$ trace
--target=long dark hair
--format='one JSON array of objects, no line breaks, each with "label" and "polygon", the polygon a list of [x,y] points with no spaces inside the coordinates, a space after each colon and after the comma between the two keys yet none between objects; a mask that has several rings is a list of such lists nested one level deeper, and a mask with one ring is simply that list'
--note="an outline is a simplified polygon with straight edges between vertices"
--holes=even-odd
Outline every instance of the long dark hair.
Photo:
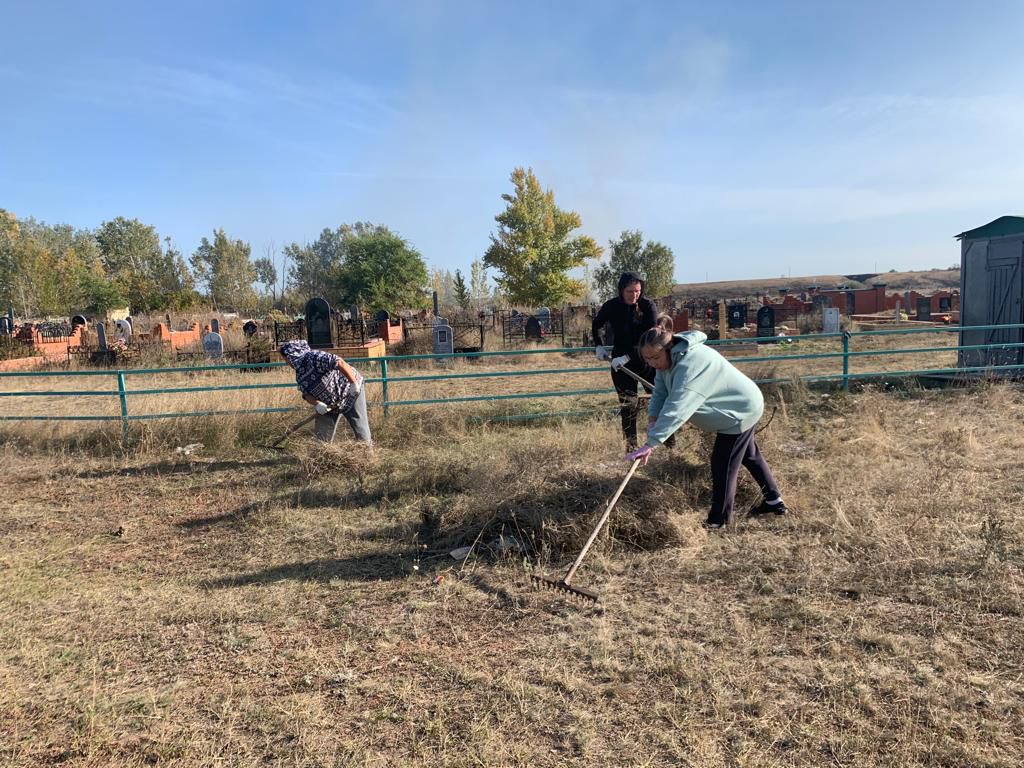
[{"label": "long dark hair", "polygon": [[634,313],[637,318],[641,316],[640,300],[643,296],[643,292],[645,287],[645,282],[642,276],[637,273],[628,271],[621,274],[618,283],[618,295],[621,300],[624,291],[627,287],[635,283],[639,284],[641,288],[641,293],[634,305]]}]

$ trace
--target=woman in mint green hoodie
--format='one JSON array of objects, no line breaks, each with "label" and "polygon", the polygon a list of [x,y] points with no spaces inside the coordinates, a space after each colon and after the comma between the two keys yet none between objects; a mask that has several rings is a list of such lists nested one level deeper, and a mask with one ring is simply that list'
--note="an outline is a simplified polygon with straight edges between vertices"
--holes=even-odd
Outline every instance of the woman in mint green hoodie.
[{"label": "woman in mint green hoodie", "polygon": [[718,530],[729,523],[732,517],[739,467],[746,467],[761,489],[763,501],[750,511],[751,515],[784,514],[788,511],[771,471],[759,450],[754,435],[755,427],[763,412],[763,397],[757,385],[712,348],[705,345],[706,335],[698,331],[673,334],[658,328],[643,333],[638,345],[642,357],[656,372],[653,392],[648,410],[649,420],[646,444],[626,456],[631,461],[639,459],[645,465],[652,451],[688,421],[701,430],[717,433],[711,457],[713,487],[711,509],[704,527]]}]

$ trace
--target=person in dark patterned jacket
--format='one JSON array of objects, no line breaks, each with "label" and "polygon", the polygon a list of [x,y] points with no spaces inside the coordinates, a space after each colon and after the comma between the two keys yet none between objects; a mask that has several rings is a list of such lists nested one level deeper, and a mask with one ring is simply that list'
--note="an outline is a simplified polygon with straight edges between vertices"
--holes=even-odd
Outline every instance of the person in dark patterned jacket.
[{"label": "person in dark patterned jacket", "polygon": [[315,433],[318,438],[327,442],[333,441],[340,416],[344,416],[350,425],[357,440],[373,445],[368,418],[363,376],[343,359],[329,352],[311,349],[305,341],[290,341],[282,345],[280,352],[296,373],[296,381],[305,401],[314,406],[317,415]]}]

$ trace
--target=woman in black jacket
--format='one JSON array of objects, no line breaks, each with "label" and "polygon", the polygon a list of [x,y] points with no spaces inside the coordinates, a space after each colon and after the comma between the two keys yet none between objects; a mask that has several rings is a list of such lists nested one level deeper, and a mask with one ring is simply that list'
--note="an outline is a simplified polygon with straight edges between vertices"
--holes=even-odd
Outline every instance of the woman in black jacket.
[{"label": "woman in black jacket", "polygon": [[[638,384],[620,369],[625,367],[648,381],[653,381],[653,372],[646,364],[636,349],[640,336],[647,330],[655,326],[657,313],[655,304],[643,295],[644,279],[635,272],[626,272],[621,275],[618,285],[618,295],[604,303],[592,322],[592,334],[598,360],[611,362],[613,384],[619,397],[622,428],[629,451],[637,446]],[[611,348],[602,344],[599,332],[606,324],[610,325],[613,340]]]}]

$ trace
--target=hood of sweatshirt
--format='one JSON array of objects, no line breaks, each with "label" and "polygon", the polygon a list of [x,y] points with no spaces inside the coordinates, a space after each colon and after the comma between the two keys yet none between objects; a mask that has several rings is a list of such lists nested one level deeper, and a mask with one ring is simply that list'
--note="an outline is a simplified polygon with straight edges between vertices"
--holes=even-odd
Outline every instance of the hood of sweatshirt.
[{"label": "hood of sweatshirt", "polygon": [[676,342],[672,348],[671,353],[674,363],[682,358],[692,349],[703,344],[707,339],[707,335],[700,331],[689,331],[673,334],[673,338]]}]

